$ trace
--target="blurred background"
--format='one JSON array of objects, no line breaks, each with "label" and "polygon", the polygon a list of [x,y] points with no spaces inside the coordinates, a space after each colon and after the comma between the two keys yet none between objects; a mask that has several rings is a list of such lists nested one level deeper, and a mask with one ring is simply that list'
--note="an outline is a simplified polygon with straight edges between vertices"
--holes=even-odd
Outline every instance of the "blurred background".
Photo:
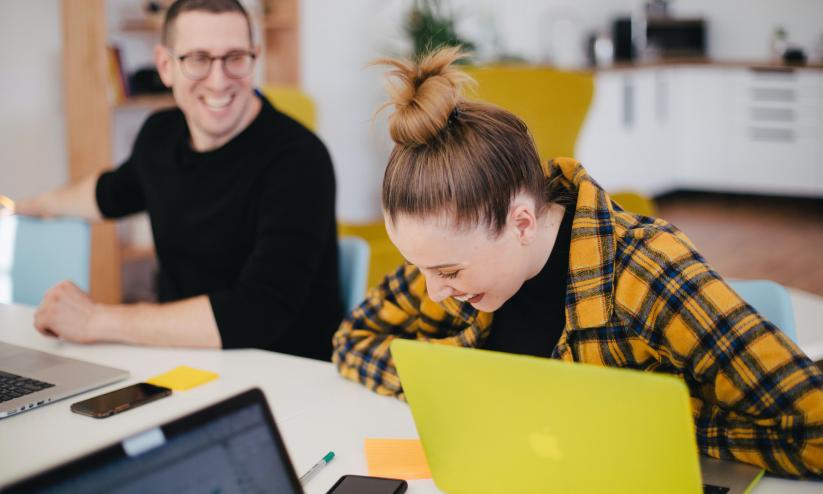
[{"label": "blurred background", "polygon": [[[738,278],[767,278],[823,296],[823,3],[818,0],[541,0],[246,0],[255,24],[255,38],[264,50],[256,75],[258,86],[281,108],[315,129],[332,152],[338,182],[338,214],[342,232],[362,235],[372,243],[372,284],[399,259],[382,232],[379,197],[382,174],[391,146],[383,115],[373,115],[385,98],[381,69],[367,66],[379,56],[411,56],[439,43],[462,44],[474,53],[467,69],[481,82],[477,97],[507,107],[527,121],[543,158],[569,154],[581,160],[591,175],[627,209],[663,217],[683,229],[721,275]],[[15,198],[27,197],[124,160],[145,117],[174,103],[158,82],[151,55],[167,0],[5,0],[0,5],[0,150],[0,192]],[[105,291],[107,300],[152,300],[155,264],[147,218],[139,216],[112,228],[114,242],[95,241],[97,267],[120,273]]]}]

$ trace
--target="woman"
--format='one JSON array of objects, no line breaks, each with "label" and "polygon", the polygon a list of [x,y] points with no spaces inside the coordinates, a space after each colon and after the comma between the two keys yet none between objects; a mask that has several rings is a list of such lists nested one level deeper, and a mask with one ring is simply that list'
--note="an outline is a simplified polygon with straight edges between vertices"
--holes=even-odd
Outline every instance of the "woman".
[{"label": "woman", "polygon": [[560,158],[542,167],[527,128],[515,115],[495,106],[461,99],[461,88],[471,80],[451,64],[463,57],[457,48],[440,49],[417,64],[398,60],[384,60],[392,69],[390,132],[395,144],[383,182],[382,202],[388,235],[409,262],[369,292],[367,300],[347,317],[334,337],[334,360],[342,375],[384,395],[404,396],[389,351],[389,342],[397,337],[534,355],[593,364],[670,373],[680,376],[690,388],[699,449],[706,455],[752,463],[782,475],[823,477],[823,377],[810,360],[779,330],[744,303],[708,265],[682,233],[664,221],[623,212],[574,159]]}]

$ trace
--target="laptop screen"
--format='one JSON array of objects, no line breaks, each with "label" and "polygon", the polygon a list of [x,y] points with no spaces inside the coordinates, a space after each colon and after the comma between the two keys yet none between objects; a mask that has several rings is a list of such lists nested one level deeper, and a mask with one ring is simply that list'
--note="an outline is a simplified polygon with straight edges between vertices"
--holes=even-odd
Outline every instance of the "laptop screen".
[{"label": "laptop screen", "polygon": [[193,493],[267,492],[298,493],[302,491],[262,393],[258,390],[252,390],[188,416],[132,437],[116,445],[38,476],[11,488],[10,492],[84,493],[89,492],[126,493],[167,492],[178,494]]}]

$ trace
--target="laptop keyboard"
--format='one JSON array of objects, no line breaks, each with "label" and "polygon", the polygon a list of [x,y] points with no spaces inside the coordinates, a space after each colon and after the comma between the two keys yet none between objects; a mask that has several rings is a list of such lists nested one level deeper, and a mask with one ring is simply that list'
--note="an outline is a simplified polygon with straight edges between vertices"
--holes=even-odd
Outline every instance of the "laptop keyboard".
[{"label": "laptop keyboard", "polygon": [[10,400],[54,386],[54,384],[44,382],[5,372],[0,371],[0,402],[10,401]]},{"label": "laptop keyboard", "polygon": [[728,493],[730,489],[726,487],[719,486],[707,484],[703,484],[703,494],[724,494]]}]

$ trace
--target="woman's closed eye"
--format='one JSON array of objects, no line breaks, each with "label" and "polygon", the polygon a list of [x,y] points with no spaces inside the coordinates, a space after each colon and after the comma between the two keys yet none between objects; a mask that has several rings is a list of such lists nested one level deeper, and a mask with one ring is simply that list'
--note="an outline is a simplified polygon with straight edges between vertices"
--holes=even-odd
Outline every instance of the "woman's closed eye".
[{"label": "woman's closed eye", "polygon": [[460,272],[459,269],[458,271],[448,272],[438,272],[437,275],[442,278],[449,279],[453,279],[457,277]]}]

